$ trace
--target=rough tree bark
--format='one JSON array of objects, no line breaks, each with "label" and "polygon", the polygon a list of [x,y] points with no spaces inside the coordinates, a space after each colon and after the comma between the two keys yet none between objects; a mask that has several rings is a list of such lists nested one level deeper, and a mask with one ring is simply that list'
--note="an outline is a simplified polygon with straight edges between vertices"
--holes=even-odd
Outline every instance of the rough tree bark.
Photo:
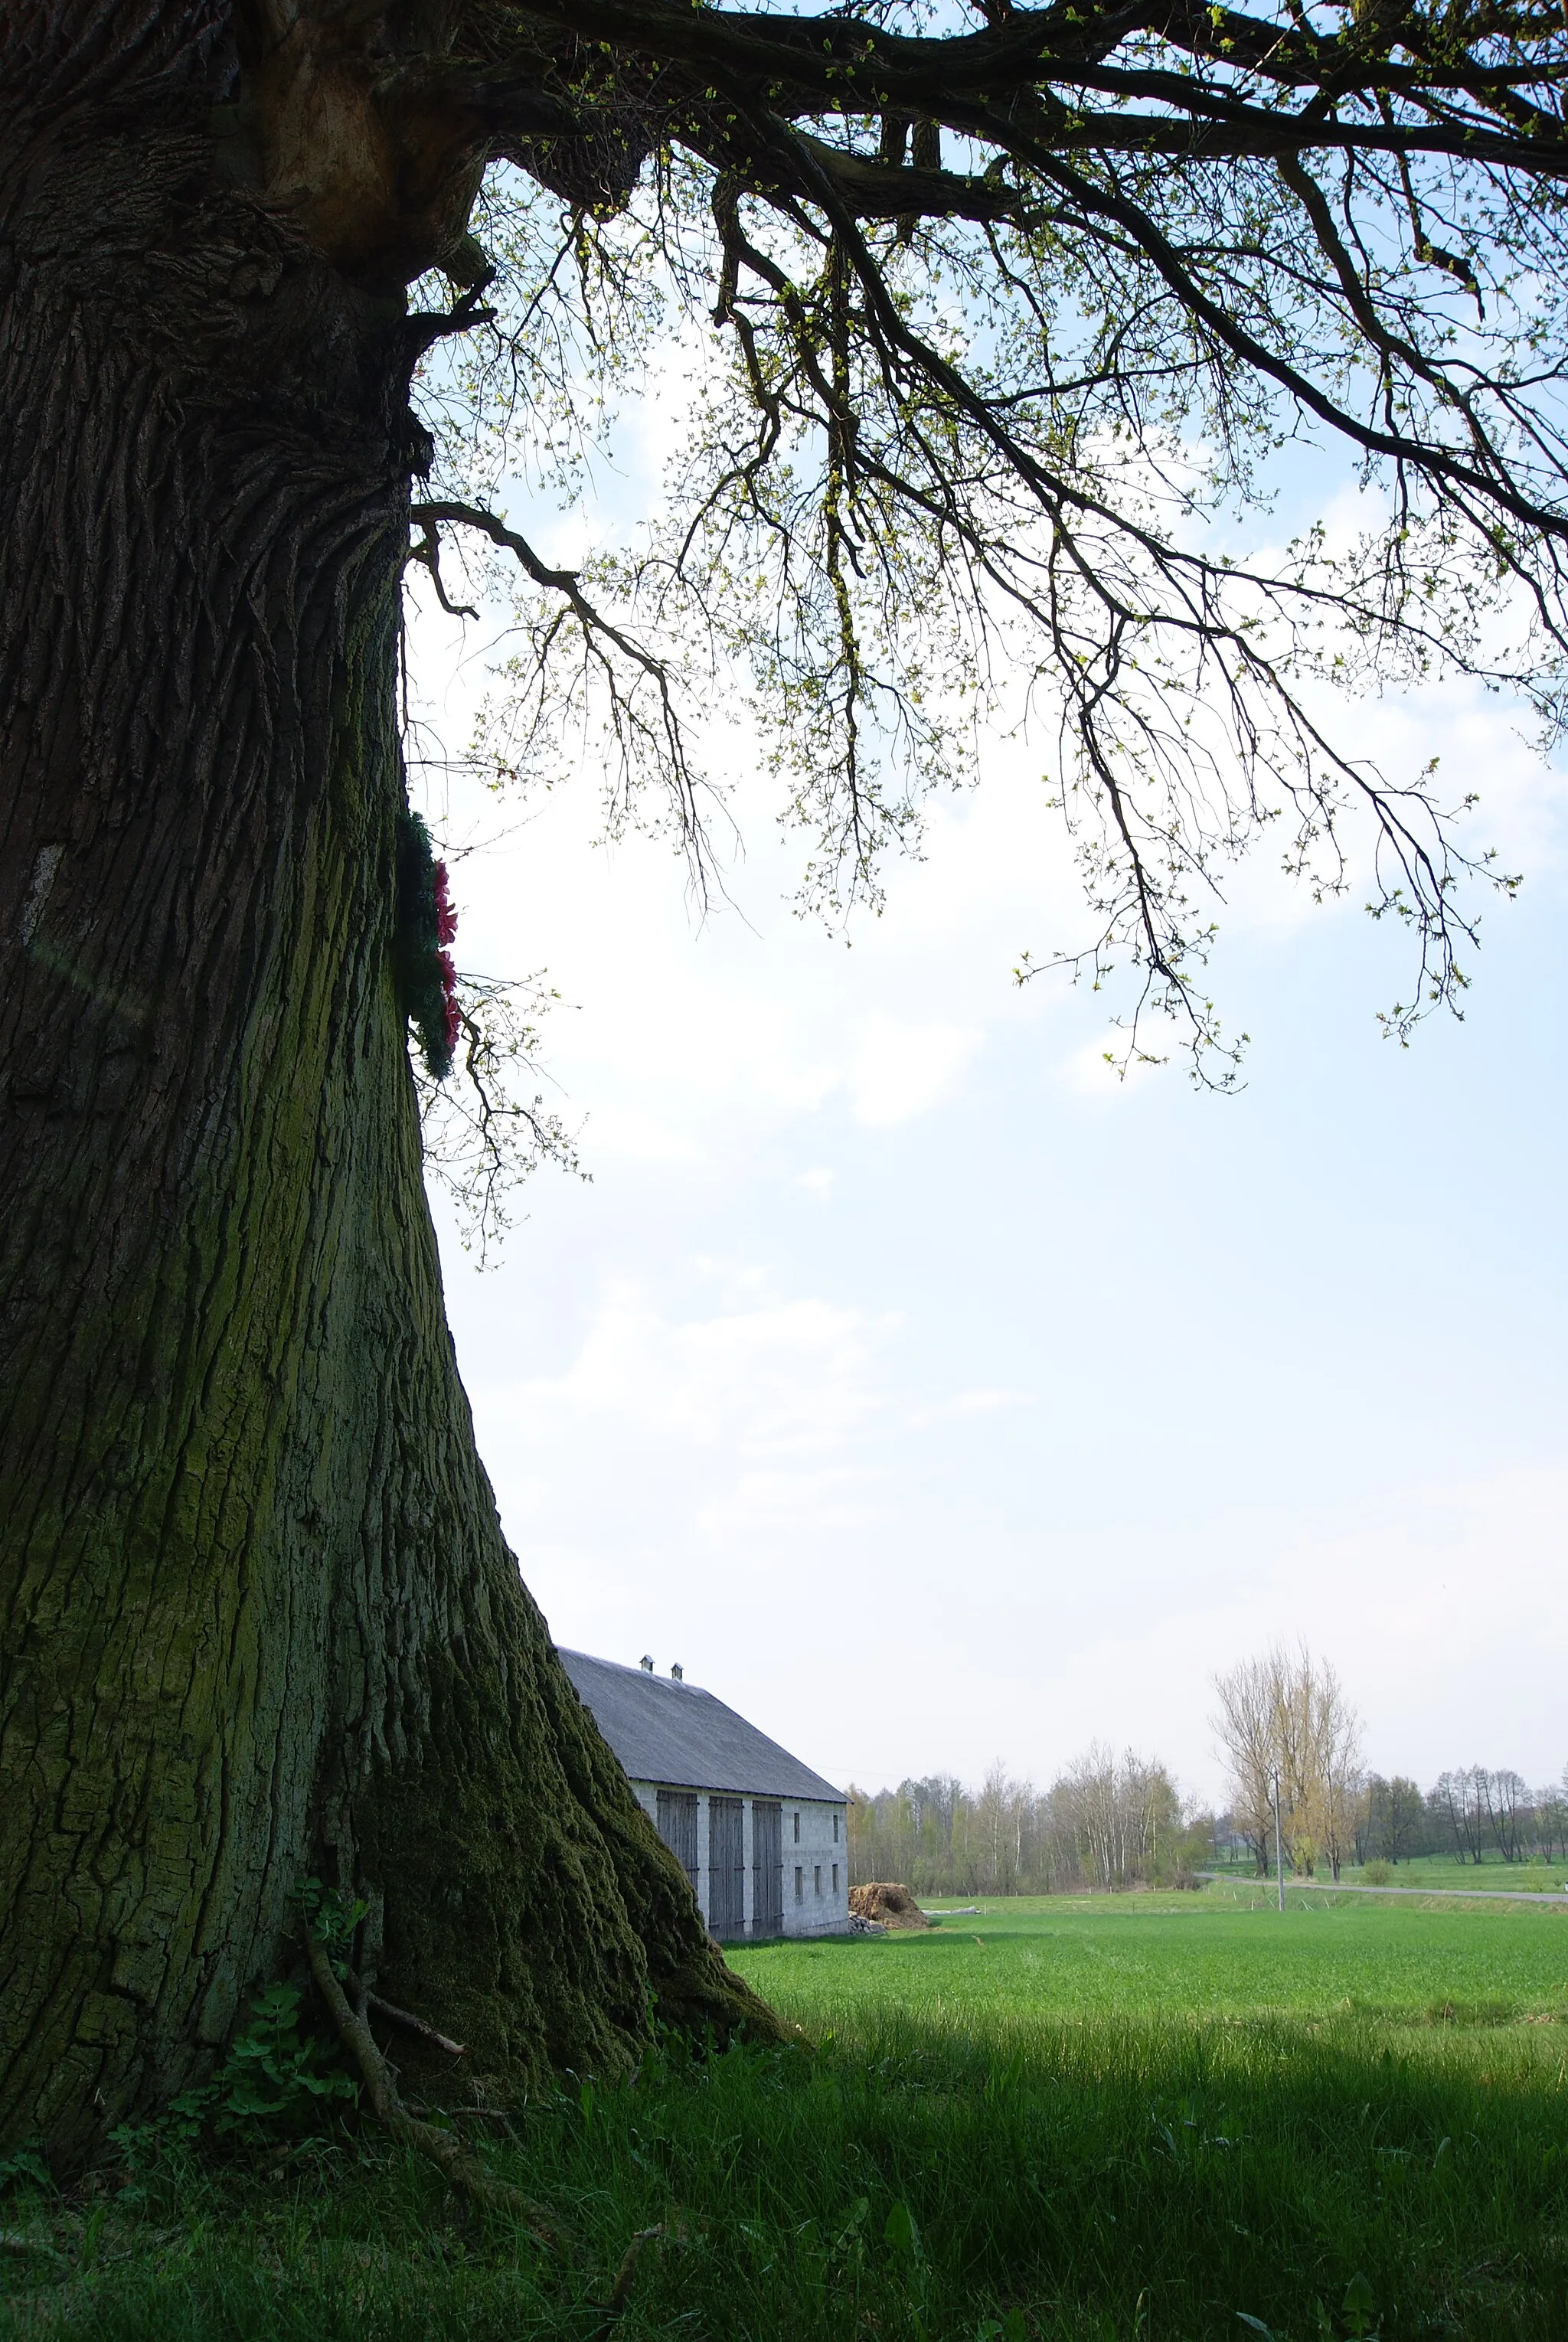
[{"label": "rough tree bark", "polygon": [[390,948],[402,775],[393,700],[398,579],[419,441],[405,396],[416,345],[402,288],[460,229],[479,163],[474,131],[367,132],[363,63],[317,45],[284,72],[266,30],[217,0],[7,0],[0,22],[0,2142],[37,2135],[64,2161],[191,2080],[232,2030],[248,1987],[287,1963],[289,1890],[306,1874],[385,1894],[386,1992],[471,2043],[473,2069],[518,2077],[552,2061],[604,2069],[644,2033],[649,1991],[675,2020],[769,2022],[709,1945],[694,1902],[571,1689],[501,1535],[447,1336]]}]

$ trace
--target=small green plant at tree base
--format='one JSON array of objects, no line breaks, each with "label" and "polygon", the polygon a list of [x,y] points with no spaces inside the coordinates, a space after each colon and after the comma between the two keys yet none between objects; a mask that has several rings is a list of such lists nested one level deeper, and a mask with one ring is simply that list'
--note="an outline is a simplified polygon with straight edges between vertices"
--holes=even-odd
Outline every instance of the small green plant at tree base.
[{"label": "small green plant at tree base", "polygon": [[369,1907],[365,1901],[325,1887],[317,1877],[305,1877],[296,1885],[290,1898],[299,1912],[303,1927],[334,1954],[333,1964],[342,1981],[345,1964],[343,1957]]},{"label": "small green plant at tree base", "polygon": [[918,2229],[906,2204],[895,2199],[884,2222],[884,2237],[893,2261],[911,2266],[917,2266],[921,2257],[921,2246]]},{"label": "small green plant at tree base", "polygon": [[[336,2047],[300,2032],[301,1992],[294,1984],[279,1981],[266,1987],[249,2003],[250,2026],[233,2039],[223,2063],[208,2080],[172,2099],[167,2114],[153,2125],[124,2126],[111,2137],[134,2168],[150,2147],[155,2150],[175,2144],[192,2146],[205,2138],[251,2149],[305,2136],[320,2127],[323,2112],[334,2102],[357,2103],[358,2085],[336,2060]],[[308,1879],[295,1891],[304,1923],[320,1940],[345,1950],[367,1907]],[[335,1968],[344,1971],[343,1958],[334,1958]]]},{"label": "small green plant at tree base", "polygon": [[1363,2272],[1356,2272],[1348,2284],[1342,2307],[1342,2314],[1347,2334],[1356,2337],[1374,2337],[1377,2330],[1374,2324],[1375,2299],[1371,2283]]},{"label": "small green plant at tree base", "polygon": [[[318,2127],[325,2104],[357,2100],[357,2086],[317,2039],[299,2034],[301,1994],[292,1984],[275,1982],[250,2002],[250,2027],[235,2038],[222,2065],[209,2080],[174,2098],[162,2127],[174,2138],[193,2144],[205,2136],[246,2148],[275,2143],[280,2136],[299,2137]],[[135,2148],[143,2134],[128,2127],[113,2135],[123,2149]]]},{"label": "small green plant at tree base", "polygon": [[31,2148],[21,2148],[0,2159],[0,2196],[15,2187],[47,2189],[53,2187],[52,2177],[41,2155]]},{"label": "small green plant at tree base", "polygon": [[[1341,2310],[1343,2334],[1363,2342],[1378,2342],[1379,2329],[1374,2323],[1375,2297],[1370,2281],[1363,2272],[1357,2272],[1347,2286]],[[1320,2342],[1337,2342],[1341,2330],[1320,2301],[1315,2306],[1315,2325]],[[1237,2323],[1270,2342],[1278,2342],[1274,2329],[1261,2318],[1248,2312],[1237,2311]]]},{"label": "small green plant at tree base", "polygon": [[1388,1862],[1380,1857],[1363,1864],[1362,1874],[1363,1883],[1376,1886],[1387,1886],[1393,1875]]}]

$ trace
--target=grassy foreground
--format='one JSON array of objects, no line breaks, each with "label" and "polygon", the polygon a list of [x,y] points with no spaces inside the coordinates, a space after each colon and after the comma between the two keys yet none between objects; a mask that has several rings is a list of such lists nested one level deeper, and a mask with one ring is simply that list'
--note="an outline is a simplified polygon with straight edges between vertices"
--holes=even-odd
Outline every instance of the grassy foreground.
[{"label": "grassy foreground", "polygon": [[[1209,2336],[1567,2337],[1568,2320],[1568,1915],[1549,1909],[1389,1906],[1361,1898],[1280,1916],[1221,1887],[1200,1896],[1002,1904],[912,1937],[745,1949],[734,1964],[823,2046],[691,2060],[677,2048],[647,2062],[632,2088],[574,2087],[522,2109],[512,2126],[474,2118],[494,2167],[555,2210],[562,2237],[552,2248],[454,2204],[434,2172],[352,2135],[225,2167],[146,2140],[70,2202],[21,2179],[0,2207],[0,2333],[120,2342],[516,2342],[519,2337],[813,2337],[839,2342],[1194,2342]],[[619,2320],[604,2308],[630,2239],[649,2227]]]}]

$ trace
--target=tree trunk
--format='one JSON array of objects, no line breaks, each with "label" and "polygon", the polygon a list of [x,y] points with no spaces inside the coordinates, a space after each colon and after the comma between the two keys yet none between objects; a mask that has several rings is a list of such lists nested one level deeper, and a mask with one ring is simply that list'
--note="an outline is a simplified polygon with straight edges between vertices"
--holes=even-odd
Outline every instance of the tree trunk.
[{"label": "tree trunk", "polygon": [[710,1946],[692,1897],[567,1681],[502,1537],[446,1331],[391,948],[401,767],[393,688],[408,473],[420,449],[405,392],[415,351],[397,266],[348,272],[235,142],[247,101],[234,27],[204,0],[43,0],[0,21],[0,2143],[39,2135],[60,2161],[80,2158],[113,2124],[155,2108],[211,2063],[255,1987],[290,1964],[290,1892],[309,1875],[385,1897],[386,1993],[471,2043],[469,2071],[516,2080],[552,2062],[609,2069],[644,2036],[650,1992],[676,2022],[769,2021]]}]

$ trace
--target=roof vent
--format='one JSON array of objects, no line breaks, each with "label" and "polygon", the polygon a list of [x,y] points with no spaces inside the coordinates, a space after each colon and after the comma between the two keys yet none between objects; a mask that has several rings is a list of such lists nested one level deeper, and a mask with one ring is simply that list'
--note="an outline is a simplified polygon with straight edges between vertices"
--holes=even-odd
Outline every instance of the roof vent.
[{"label": "roof vent", "polygon": [[684,1680],[684,1668],[680,1663],[673,1663],[671,1668],[671,1676],[673,1680],[679,1682]]},{"label": "roof vent", "polygon": [[650,1673],[654,1673],[654,1662],[652,1656],[644,1654],[639,1663],[642,1670]]}]

